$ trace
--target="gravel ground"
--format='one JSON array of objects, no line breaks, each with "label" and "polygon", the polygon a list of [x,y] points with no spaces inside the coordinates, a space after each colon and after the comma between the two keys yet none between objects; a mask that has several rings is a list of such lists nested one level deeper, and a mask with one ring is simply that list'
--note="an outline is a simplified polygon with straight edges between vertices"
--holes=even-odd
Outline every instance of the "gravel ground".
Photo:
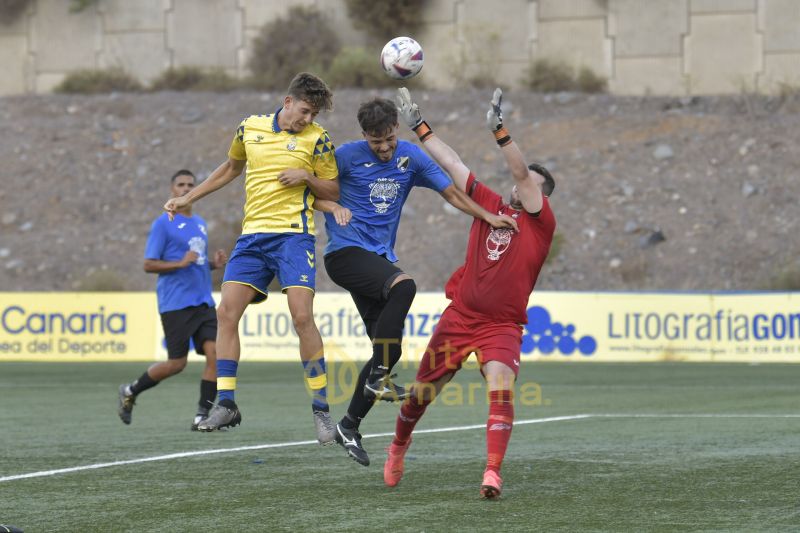
[{"label": "gravel ground", "polygon": [[[510,92],[505,95],[507,126],[530,159],[547,163],[558,182],[551,202],[558,220],[557,241],[537,286],[542,289],[591,290],[751,290],[772,287],[783,273],[800,270],[797,208],[800,186],[800,96],[779,99],[750,96],[669,99]],[[0,281],[0,290],[153,290],[155,279],[142,271],[142,256],[149,225],[168,195],[168,178],[175,169],[188,167],[204,178],[223,160],[237,123],[246,115],[272,112],[283,95],[256,93],[162,93],[141,94],[20,96],[0,98]],[[417,190],[406,204],[397,246],[401,266],[414,276],[421,290],[437,291],[463,259],[469,218],[445,207],[443,199],[429,190]],[[504,162],[482,122],[491,90],[453,93],[417,90],[413,94],[432,127],[487,184],[506,195],[512,186]],[[194,211],[208,220],[212,247],[231,248],[238,233],[244,195],[241,179],[200,202]],[[334,112],[319,118],[337,144],[361,137],[354,115],[359,103],[375,94],[392,97],[391,91],[337,91]],[[318,276],[319,290],[335,289],[322,268]],[[413,138],[403,126],[403,137]]]}]

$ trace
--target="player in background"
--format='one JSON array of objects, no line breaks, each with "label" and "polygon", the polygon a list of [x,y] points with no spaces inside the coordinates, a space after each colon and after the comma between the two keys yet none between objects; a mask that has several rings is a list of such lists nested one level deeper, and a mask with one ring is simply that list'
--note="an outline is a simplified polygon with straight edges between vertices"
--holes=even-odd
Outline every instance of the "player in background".
[{"label": "player in background", "polygon": [[241,122],[235,134],[226,160],[200,185],[185,195],[168,201],[163,208],[172,214],[228,184],[247,168],[245,183],[246,196],[242,233],[233,251],[224,276],[221,301],[217,311],[219,326],[217,341],[217,384],[219,401],[197,429],[211,431],[240,424],[242,417],[235,400],[236,379],[240,355],[239,322],[247,306],[267,299],[267,287],[276,275],[287,297],[289,309],[299,340],[300,357],[304,368],[306,382],[312,392],[312,409],[319,443],[330,444],[335,440],[335,429],[330,417],[327,399],[327,380],[322,341],[313,316],[313,303],[316,267],[313,207],[315,198],[336,201],[339,195],[334,147],[326,131],[314,120],[320,111],[332,109],[332,93],[322,79],[307,73],[300,73],[292,81],[281,107],[271,114],[250,116]]},{"label": "player in background", "polygon": [[339,204],[353,214],[348,225],[335,224],[334,214],[326,214],[327,244],[324,257],[326,270],[333,281],[350,293],[364,323],[366,332],[373,343],[372,357],[361,370],[347,413],[336,426],[336,439],[353,459],[364,466],[369,465],[369,457],[361,444],[360,425],[376,399],[397,400],[406,397],[406,391],[391,381],[390,371],[401,357],[401,346],[404,323],[416,292],[415,281],[395,264],[398,260],[393,249],[403,206],[413,187],[425,187],[436,191],[450,204],[493,227],[517,229],[512,217],[487,211],[454,185],[444,172],[415,144],[398,139],[398,115],[395,103],[382,97],[361,103],[357,117],[364,139],[341,145],[336,152],[340,189]]},{"label": "player in background", "polygon": [[405,455],[411,442],[412,431],[428,406],[471,353],[475,352],[489,392],[489,413],[487,423],[487,461],[480,490],[481,497],[488,499],[499,498],[502,489],[501,466],[512,431],[514,414],[513,389],[519,369],[522,326],[527,320],[526,313],[528,300],[550,247],[557,222],[547,200],[555,183],[546,168],[534,164],[529,166],[502,121],[500,88],[495,92],[486,118],[510,170],[514,184],[507,204],[502,197],[478,181],[453,149],[432,132],[404,87],[398,90],[398,105],[403,119],[415,132],[433,158],[450,174],[456,185],[487,210],[508,215],[516,219],[519,229],[516,233],[506,229],[495,229],[477,218],[470,229],[465,262],[451,277],[445,288],[447,298],[451,300],[436,327],[421,362],[410,398],[403,403],[384,467],[384,481],[387,486],[397,486],[403,474]]},{"label": "player in background", "polygon": [[[191,425],[191,430],[196,430],[200,422],[207,417],[217,393],[216,376],[216,350],[217,320],[212,292],[210,270],[224,267],[228,257],[223,250],[217,250],[212,259],[208,254],[207,224],[201,217],[192,214],[191,205],[175,212],[173,222],[165,212],[152,223],[145,250],[144,271],[158,275],[157,286],[157,299],[166,341],[168,361],[153,364],[135,381],[120,386],[118,413],[123,423],[130,424],[133,406],[138,395],[186,368],[191,338],[197,353],[207,357],[200,384],[200,397],[197,412]],[[188,170],[179,170],[171,178],[171,197],[182,196],[195,187],[195,176]]]}]

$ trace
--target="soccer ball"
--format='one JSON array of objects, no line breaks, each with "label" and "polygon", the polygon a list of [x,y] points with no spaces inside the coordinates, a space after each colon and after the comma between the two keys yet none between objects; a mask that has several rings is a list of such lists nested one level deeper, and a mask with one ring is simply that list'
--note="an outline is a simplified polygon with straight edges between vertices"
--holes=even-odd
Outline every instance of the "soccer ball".
[{"label": "soccer ball", "polygon": [[423,50],[419,43],[410,37],[396,37],[389,41],[384,47],[381,53],[381,64],[386,74],[393,79],[404,80],[411,78],[420,72],[423,66]]}]

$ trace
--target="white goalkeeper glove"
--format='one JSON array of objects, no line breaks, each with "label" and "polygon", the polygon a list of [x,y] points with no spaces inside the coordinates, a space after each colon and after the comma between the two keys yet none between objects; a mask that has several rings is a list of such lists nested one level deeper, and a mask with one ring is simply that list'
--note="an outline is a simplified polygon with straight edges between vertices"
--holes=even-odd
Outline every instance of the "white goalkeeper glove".
[{"label": "white goalkeeper glove", "polygon": [[495,132],[503,127],[503,121],[501,105],[502,101],[502,91],[500,88],[496,88],[493,94],[489,110],[487,111],[486,118],[488,128],[493,132]]},{"label": "white goalkeeper glove", "polygon": [[398,112],[405,123],[413,130],[423,122],[420,112],[416,103],[413,102],[408,89],[404,87],[400,87],[397,92],[396,101]]},{"label": "white goalkeeper glove", "polygon": [[490,107],[487,113],[486,118],[487,126],[494,134],[497,144],[502,147],[510,143],[511,139],[510,135],[503,125],[503,121],[501,105],[502,101],[502,89],[496,88],[490,103]]}]

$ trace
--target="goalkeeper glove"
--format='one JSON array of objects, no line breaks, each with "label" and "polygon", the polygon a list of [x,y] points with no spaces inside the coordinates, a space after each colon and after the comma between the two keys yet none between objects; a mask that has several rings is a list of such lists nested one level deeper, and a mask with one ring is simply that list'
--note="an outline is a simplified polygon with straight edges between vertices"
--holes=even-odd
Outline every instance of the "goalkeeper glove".
[{"label": "goalkeeper glove", "polygon": [[428,125],[422,118],[417,104],[412,101],[408,88],[402,87],[397,90],[396,102],[398,113],[403,120],[418,136],[422,142],[433,133],[431,129]]},{"label": "goalkeeper glove", "polygon": [[494,134],[498,145],[502,147],[511,142],[510,135],[503,125],[503,121],[501,105],[502,101],[502,89],[496,88],[492,97],[489,109],[486,116],[487,125]]}]

